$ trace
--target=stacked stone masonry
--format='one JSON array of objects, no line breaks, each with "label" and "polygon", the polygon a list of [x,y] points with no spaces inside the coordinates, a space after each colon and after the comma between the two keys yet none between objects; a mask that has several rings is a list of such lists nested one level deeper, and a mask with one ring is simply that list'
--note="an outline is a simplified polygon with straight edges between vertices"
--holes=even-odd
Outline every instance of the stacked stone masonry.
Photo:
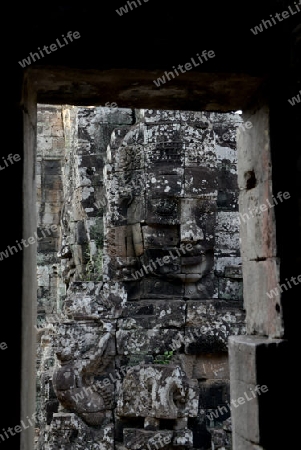
[{"label": "stacked stone masonry", "polygon": [[[137,110],[113,108],[38,105],[37,177],[38,183],[37,208],[40,234],[44,229],[38,248],[37,403],[38,418],[35,450],[76,449],[80,450],[199,449],[231,449],[231,429],[230,410],[226,408],[229,396],[228,336],[245,334],[245,319],[239,233],[236,132],[241,120],[239,114],[179,111]],[[51,235],[44,230],[52,224],[57,225],[57,231]]]}]

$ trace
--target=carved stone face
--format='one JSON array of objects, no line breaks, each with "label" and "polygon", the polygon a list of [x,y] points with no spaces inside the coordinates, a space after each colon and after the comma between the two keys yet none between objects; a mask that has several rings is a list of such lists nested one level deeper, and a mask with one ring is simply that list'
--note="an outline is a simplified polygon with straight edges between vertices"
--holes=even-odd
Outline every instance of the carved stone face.
[{"label": "carved stone face", "polygon": [[[108,195],[109,211],[106,222],[119,231],[120,243],[115,243],[115,255],[112,251],[113,241],[109,241],[108,252],[111,256],[120,257],[119,264],[120,271],[127,271],[132,264],[132,279],[139,273],[136,278],[141,283],[145,297],[153,294],[177,297],[212,297],[213,291],[209,281],[213,266],[214,231],[217,191],[217,176],[215,166],[214,137],[212,131],[206,128],[197,128],[179,124],[153,125],[138,124],[125,136],[120,146],[111,154],[112,173],[108,181]],[[210,276],[206,283],[198,284],[206,276]],[[111,276],[115,261],[111,259]],[[122,240],[127,242],[123,249]]]}]

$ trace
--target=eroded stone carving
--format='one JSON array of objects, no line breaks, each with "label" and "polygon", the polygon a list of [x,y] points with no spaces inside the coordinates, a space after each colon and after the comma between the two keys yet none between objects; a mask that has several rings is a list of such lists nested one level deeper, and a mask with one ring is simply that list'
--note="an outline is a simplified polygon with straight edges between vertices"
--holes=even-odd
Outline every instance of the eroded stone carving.
[{"label": "eroded stone carving", "polygon": [[[125,417],[142,417],[147,418],[152,417],[158,419],[176,419],[189,416],[192,417],[196,416],[198,407],[198,392],[196,380],[188,380],[187,376],[180,367],[171,365],[163,366],[155,364],[147,365],[135,366],[128,371],[123,382],[121,393],[117,403],[117,415]],[[140,387],[133,396],[133,393],[138,385]]]},{"label": "eroded stone carving", "polygon": [[[186,374],[179,366],[171,365],[163,366],[155,364],[150,365],[146,364],[142,366],[135,366],[128,371],[123,381],[118,398],[116,412],[120,418],[144,418],[144,429],[124,429],[124,443],[127,448],[134,448],[138,449],[151,448],[159,437],[168,437],[167,442],[177,446],[182,444],[186,448],[192,446],[192,432],[187,427],[188,417],[196,417],[198,412],[199,394],[197,380],[187,378]],[[161,419],[173,421],[173,431],[164,430],[164,426],[160,425]]]},{"label": "eroded stone carving", "polygon": [[103,395],[100,390],[97,391],[89,390],[90,385],[93,384],[95,375],[100,375],[99,369],[101,366],[103,372],[109,362],[106,358],[106,351],[112,338],[111,332],[104,333],[97,343],[93,337],[89,327],[85,327],[82,334],[77,333],[77,340],[74,335],[70,345],[66,344],[61,337],[59,345],[59,349],[56,354],[61,364],[62,365],[53,372],[53,385],[56,395],[63,407],[70,411],[76,412],[88,425],[101,425],[107,417],[106,411],[111,406],[107,396]]},{"label": "eroded stone carving", "polygon": [[101,428],[93,427],[93,430],[74,413],[55,413],[49,430],[47,433],[48,442],[44,448],[47,450],[69,449],[84,450],[114,450],[114,431],[113,424],[107,424]]},{"label": "eroded stone carving", "polygon": [[[218,373],[206,371],[206,365],[213,357],[218,361],[226,354],[228,335],[242,333],[244,316],[237,305],[230,306],[223,300],[241,302],[241,276],[239,272],[238,229],[233,223],[236,214],[235,150],[217,145],[214,114],[166,111],[135,111],[137,122],[133,123],[134,114],[127,109],[123,126],[116,110],[116,126],[108,118],[99,134],[99,121],[108,116],[96,108],[78,108],[79,126],[77,139],[66,150],[63,178],[65,206],[62,211],[61,232],[61,272],[67,289],[60,299],[62,320],[55,324],[52,335],[42,337],[44,365],[53,350],[57,358],[54,371],[47,374],[59,402],[59,408],[48,414],[46,441],[40,443],[39,450],[66,448],[82,450],[168,449],[191,448],[199,430],[199,388],[202,402],[209,391],[220,392],[211,380],[219,377]],[[87,270],[90,262],[98,263],[98,249],[102,264],[100,279],[94,277],[95,273]],[[173,350],[174,354],[168,365],[156,364],[157,358],[163,358],[165,350]],[[123,381],[117,375],[123,365],[128,369]],[[99,224],[103,224],[103,243],[99,244]],[[214,407],[208,399],[207,409]],[[101,382],[104,378],[108,382],[105,387]]]},{"label": "eroded stone carving", "polygon": [[[123,272],[125,281],[129,272],[135,280],[135,273],[141,272],[140,282],[143,277],[143,289],[147,295],[148,285],[153,284],[153,288],[159,284],[156,278],[163,278],[161,283],[162,295],[175,295],[174,287],[168,286],[172,281],[177,283],[178,296],[184,294],[182,283],[186,284],[185,295],[200,295],[212,297],[215,289],[211,290],[197,288],[197,282],[212,272],[213,263],[214,232],[217,188],[216,156],[214,152],[214,134],[204,122],[203,127],[174,124],[147,125],[139,123],[131,128],[119,143],[117,153],[124,154],[131,144],[133,135],[138,136],[137,151],[140,156],[144,150],[144,158],[139,156],[140,165],[135,164],[137,154],[131,165],[131,152],[126,152],[127,158],[123,176],[133,181],[126,187],[128,205],[125,209],[120,192],[125,183],[116,183],[116,176],[119,172],[120,166],[111,150],[117,148],[114,135],[108,150],[108,163],[110,168],[107,172],[108,187],[107,192],[109,209],[106,218],[108,237],[112,231],[112,218],[115,224],[114,233],[118,230],[119,239],[126,224],[132,224],[132,247],[130,242],[131,238],[127,229],[127,246],[124,250]],[[159,257],[169,259],[170,250],[185,243],[192,243],[192,250],[187,254],[178,254],[178,258],[165,263],[163,268],[153,263]],[[110,256],[106,263],[110,265],[117,254],[114,242],[107,241],[106,253]],[[144,169],[145,185],[135,183],[137,168],[141,166],[144,159]],[[134,214],[130,206],[141,205]],[[150,267],[149,273],[144,272],[142,267]],[[196,168],[203,171],[205,175],[193,171]],[[151,230],[153,236],[147,235],[145,229]],[[133,264],[133,257],[136,257],[136,268]],[[203,157],[200,153],[207,154],[208,158]],[[189,153],[189,158],[184,160]]]}]

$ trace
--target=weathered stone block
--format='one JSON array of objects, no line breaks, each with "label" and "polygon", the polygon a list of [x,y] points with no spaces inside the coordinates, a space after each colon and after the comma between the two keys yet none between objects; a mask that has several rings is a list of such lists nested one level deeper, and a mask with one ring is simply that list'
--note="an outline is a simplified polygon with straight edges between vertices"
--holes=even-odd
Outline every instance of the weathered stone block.
[{"label": "weathered stone block", "polygon": [[117,326],[109,322],[103,322],[102,326],[99,327],[95,322],[87,321],[77,321],[75,322],[59,323],[57,330],[57,335],[55,338],[55,346],[57,350],[57,355],[66,354],[72,355],[73,360],[79,357],[85,358],[89,358],[88,350],[89,351],[97,353],[97,346],[104,342],[103,346],[107,356],[116,355],[113,334],[111,336],[110,333]]},{"label": "weathered stone block", "polygon": [[103,319],[117,317],[120,313],[120,305],[125,296],[124,288],[120,290],[118,283],[104,283],[104,285],[100,282],[86,281],[88,282],[72,282],[68,290],[68,296],[65,302],[65,313],[71,317],[74,317],[91,320],[101,318]]},{"label": "weathered stone block", "polygon": [[127,224],[134,224],[136,223],[145,221],[146,213],[147,209],[146,208],[146,202],[145,197],[141,196],[136,196],[138,197],[132,197],[132,198],[126,209],[126,216]]},{"label": "weathered stone block", "polygon": [[[274,422],[262,420],[262,417],[268,417],[277,409],[285,410],[289,408],[290,398],[285,391],[279,390],[279,386],[289,380],[291,375],[288,370],[290,357],[288,341],[257,336],[230,336],[229,341],[229,357],[231,392],[231,399],[236,401],[237,407],[232,407],[233,437],[234,443],[238,435],[247,441],[260,445],[264,448],[266,442],[273,442],[273,448],[278,448],[278,442],[284,444],[283,437],[273,433]],[[279,359],[284,363],[279,367]],[[245,402],[239,401],[240,397],[244,398]],[[289,417],[285,422],[290,421]]]},{"label": "weathered stone block", "polygon": [[45,253],[50,253],[55,252],[58,250],[60,242],[60,240],[59,238],[48,237],[41,239],[37,244],[38,252]]},{"label": "weathered stone block", "polygon": [[129,257],[130,258],[110,257],[106,254],[103,258],[103,281],[108,281],[112,279],[123,281],[130,279],[133,272],[133,267],[135,263],[135,258]]},{"label": "weathered stone block", "polygon": [[[184,287],[185,289],[185,297],[189,298],[198,299],[203,299],[218,298],[218,281],[214,274],[210,273],[203,276],[199,275],[195,281],[186,283]],[[187,275],[188,278],[191,275]]]},{"label": "weathered stone block", "polygon": [[[141,281],[143,278],[139,276],[135,275],[134,269],[129,276],[123,280],[128,301],[136,300],[140,300],[141,297],[143,293],[143,286]],[[134,274],[135,276],[135,281],[134,278]]]},{"label": "weathered stone block", "polygon": [[[133,117],[132,110],[128,108],[119,108],[115,106],[114,102],[112,102],[107,106],[101,106],[97,107],[93,113],[94,117],[92,119],[90,123],[95,124],[110,123],[118,125],[121,124],[129,124],[129,125],[133,123]],[[111,103],[114,106],[110,107]]]},{"label": "weathered stone block", "polygon": [[[233,266],[236,267],[240,265],[241,265],[241,260],[240,256],[232,256],[234,255],[228,256],[220,256],[219,254],[215,254],[214,257],[214,266],[215,274],[218,276],[222,276],[222,277],[226,276],[226,270],[229,265],[229,267]],[[242,271],[242,266],[240,270]]]},{"label": "weathered stone block", "polygon": [[[53,205],[53,207],[59,209],[61,208],[62,196],[62,191],[60,190],[47,189],[44,193],[43,191],[43,200],[45,203],[49,203]],[[40,188],[38,192],[42,192]]]},{"label": "weathered stone block", "polygon": [[184,152],[183,143],[181,139],[170,141],[165,141],[148,144],[145,147],[146,156],[145,165],[145,169],[150,176],[148,177],[150,181],[154,178],[164,175],[175,175],[182,177],[184,173]]},{"label": "weathered stone block", "polygon": [[225,267],[224,276],[228,278],[237,279],[242,279],[242,266],[240,265],[235,265],[237,266],[232,265],[231,266],[227,266]]},{"label": "weathered stone block", "polygon": [[191,353],[192,351],[195,353],[205,352],[208,347],[208,352],[227,351],[227,343],[229,335],[245,334],[245,327],[244,322],[245,316],[243,310],[236,307],[230,306],[227,302],[221,301],[208,301],[188,301],[187,306],[187,325],[193,325],[186,329],[186,336],[191,336],[191,343],[186,346],[186,352]]},{"label": "weathered stone block", "polygon": [[261,446],[253,443],[247,440],[246,440],[238,434],[234,434],[232,438],[233,445],[233,449],[238,450],[263,450],[265,449]]},{"label": "weathered stone block", "polygon": [[162,110],[146,109],[142,109],[144,110],[139,110],[137,111],[139,119],[144,121],[144,122],[148,124],[154,123],[152,124],[157,124],[162,121],[165,122],[180,122],[183,113],[182,111],[174,110]]},{"label": "weathered stone block", "polygon": [[140,257],[140,262],[146,274],[155,275],[159,276],[165,280],[170,280],[177,279],[177,276],[180,272],[180,258],[181,252],[173,247],[169,250],[153,249],[146,249],[145,253]]},{"label": "weathered stone block", "polygon": [[208,274],[212,270],[213,264],[213,258],[209,251],[198,256],[183,256],[181,259],[181,272],[187,274],[197,274],[202,277]]},{"label": "weathered stone block", "polygon": [[229,417],[231,413],[231,404],[230,408],[228,403],[230,400],[230,386],[228,380],[207,380],[199,383],[200,395],[200,409],[210,410],[215,413],[215,419],[220,422],[221,422]]},{"label": "weathered stone block", "polygon": [[180,335],[179,331],[171,329],[154,329],[148,330],[134,329],[132,330],[117,330],[116,335],[117,352],[119,355],[142,354],[163,354],[165,350],[172,350],[172,341]]},{"label": "weathered stone block", "polygon": [[218,449],[222,450],[231,449],[232,445],[231,434],[223,429],[214,429],[216,430],[212,430],[212,450],[218,450]]},{"label": "weathered stone block", "polygon": [[216,246],[216,253],[218,254],[227,255],[232,255],[233,253],[233,249],[235,249],[239,248],[240,242],[240,238],[239,233],[235,233],[221,232],[216,232],[215,238]]},{"label": "weathered stone block", "polygon": [[112,227],[108,228],[106,234],[106,252],[108,256],[113,257],[127,257],[127,248],[126,244],[128,236],[128,231],[127,226],[123,225],[124,226]]},{"label": "weathered stone block", "polygon": [[144,169],[145,163],[145,149],[143,145],[139,144],[130,145],[124,142],[118,149],[116,147],[115,151],[111,150],[111,156],[112,154],[111,161],[114,166],[114,170],[117,172],[132,171],[134,172],[139,170]]},{"label": "weathered stone block", "polygon": [[183,140],[185,148],[185,167],[202,167],[200,166],[211,168],[216,167],[216,156],[214,139],[214,135],[210,129],[187,126],[188,127],[183,127],[184,133]]},{"label": "weathered stone block", "polygon": [[154,277],[148,276],[147,278],[143,278],[141,283],[142,293],[142,298],[152,298],[156,299],[171,298],[176,298],[178,299],[183,297],[184,290],[185,286],[183,284],[181,278],[177,281],[170,280],[170,282],[165,280]]},{"label": "weathered stone block", "polygon": [[242,260],[251,259],[275,257],[277,253],[276,244],[276,232],[274,222],[274,216],[275,212],[274,207],[281,208],[281,205],[275,205],[271,197],[271,187],[268,180],[266,182],[256,185],[253,189],[241,191],[239,197],[239,211],[241,244],[241,250]]},{"label": "weathered stone block", "polygon": [[[196,380],[188,380],[185,373],[179,366],[169,365],[158,365],[152,365],[136,366],[128,370],[123,382],[122,389],[118,396],[117,405],[117,415],[122,417],[154,417],[158,419],[175,419],[185,417],[195,417],[197,414],[199,392]],[[136,385],[140,386],[140,390],[133,395]],[[148,394],[152,391],[152,395]]]},{"label": "weathered stone block", "polygon": [[53,137],[52,140],[52,150],[56,151],[57,155],[58,154],[61,152],[62,155],[65,148],[65,141],[64,137]]},{"label": "weathered stone block", "polygon": [[219,211],[227,211],[231,210],[231,212],[236,211],[234,212],[238,213],[238,192],[234,192],[230,190],[226,189],[221,190],[219,187],[217,197],[217,207]]},{"label": "weathered stone block", "polygon": [[[74,413],[61,413],[54,413],[48,436],[49,438],[49,449],[54,450],[61,447],[62,448],[76,445],[77,450],[92,450],[92,448],[96,450],[114,450],[113,423],[106,423],[101,429],[94,427],[91,433],[91,428],[89,429],[84,421]],[[105,422],[113,421],[108,416],[104,415]]]},{"label": "weathered stone block", "polygon": [[181,121],[183,123],[189,122],[187,123],[192,123],[198,127],[200,128],[204,128],[211,127],[211,123],[210,116],[207,111],[185,111],[179,110]]},{"label": "weathered stone block", "polygon": [[210,325],[206,326],[202,325],[198,328],[186,328],[185,331],[184,346],[184,350],[186,354],[196,354],[207,353],[222,352],[227,350],[227,339],[230,334],[231,333],[227,330],[227,326],[223,324],[219,327],[215,327],[215,324],[211,326]]},{"label": "weathered stone block", "polygon": [[[216,201],[203,199],[186,199],[181,199],[181,223],[184,226],[183,231],[190,227],[193,227],[196,233],[192,240],[200,240],[204,248],[214,248],[215,230],[214,232],[216,217],[215,218],[216,205]],[[185,238],[185,234],[181,237]],[[191,232],[189,237],[192,237]]]},{"label": "weathered stone block", "polygon": [[243,298],[243,285],[242,280],[239,280],[227,278],[219,278],[218,282],[219,284],[219,293],[218,298],[233,301],[238,301],[242,302]]},{"label": "weathered stone block", "polygon": [[177,175],[167,175],[169,174],[159,175],[154,174],[149,181],[150,191],[147,191],[147,196],[157,198],[160,196],[164,197],[168,196],[169,197],[180,197],[182,193],[182,189],[183,181],[182,177]]},{"label": "weathered stone block", "polygon": [[[234,234],[239,233],[240,230],[239,225],[239,220],[238,215],[236,212],[224,211],[218,211],[216,214],[216,220],[215,229],[216,233],[230,233]],[[232,248],[239,248],[239,244],[238,246]]]},{"label": "weathered stone block", "polygon": [[146,222],[149,224],[172,225],[176,225],[180,223],[180,206],[178,198],[170,197],[166,197],[162,198],[161,197],[157,198],[148,198],[147,203],[147,207]]},{"label": "weathered stone block", "polygon": [[177,246],[179,243],[179,228],[175,226],[176,227],[161,227],[159,232],[158,227],[152,226],[143,226],[142,229],[143,237],[143,241],[146,248],[152,248],[166,246]]},{"label": "weathered stone block", "polygon": [[42,162],[42,169],[45,177],[46,174],[51,176],[52,175],[57,175],[61,176],[62,171],[62,167],[61,160],[59,159],[48,160],[44,159]]},{"label": "weathered stone block", "polygon": [[[244,130],[240,127],[237,133],[238,161],[238,185],[240,190],[246,189],[248,174],[255,173],[256,185],[271,179],[272,164],[271,163],[270,148],[269,129],[270,125],[269,120],[269,115],[267,106],[257,110],[254,114],[247,118],[253,125],[251,129]],[[258,152],[258,148],[260,148],[261,152]]]},{"label": "weathered stone block", "polygon": [[179,447],[184,446],[190,448],[193,446],[193,432],[189,429],[185,428],[187,429],[178,430],[174,432],[174,437],[172,442],[174,446]]},{"label": "weathered stone block", "polygon": [[146,193],[145,192],[148,188],[148,184],[150,181],[151,174],[146,173],[143,169],[141,170],[130,170],[126,172],[123,172],[124,176],[125,184],[120,186],[120,191],[121,193],[125,192],[129,192],[131,197],[135,196],[139,196]]},{"label": "weathered stone block", "polygon": [[181,234],[181,242],[200,241],[204,240],[204,238],[205,238],[203,229],[199,227],[196,223],[194,219],[188,221],[180,226]]},{"label": "weathered stone block", "polygon": [[172,143],[176,142],[180,140],[180,130],[181,126],[180,123],[161,123],[153,125],[146,125],[145,132],[145,142],[149,144],[150,143],[161,145],[164,143],[168,142]]},{"label": "weathered stone block", "polygon": [[141,450],[144,448],[148,450],[151,449],[161,448],[166,449],[171,442],[173,435],[173,431],[165,430],[155,431],[155,432],[147,430],[131,428],[124,428],[123,432],[125,447],[132,450]]},{"label": "weathered stone block", "polygon": [[187,220],[190,220],[194,217],[197,222],[203,218],[201,217],[206,217],[206,221],[208,219],[208,215],[210,215],[216,211],[216,202],[212,199],[208,199],[201,197],[203,198],[184,198],[180,200],[181,204],[181,224],[185,224]]},{"label": "weathered stone block", "polygon": [[215,168],[201,167],[186,167],[185,170],[185,176],[184,195],[188,197],[197,197],[203,195],[207,196],[210,195],[217,197],[217,190],[218,186],[217,179],[217,172]]},{"label": "weathered stone block", "polygon": [[165,301],[155,300],[144,300],[137,302],[127,302],[123,310],[122,318],[118,319],[118,329],[133,329],[137,328],[148,329],[175,327],[180,327],[184,325],[186,308],[184,301],[180,301],[174,300],[167,305]]},{"label": "weathered stone block", "polygon": [[283,336],[284,329],[283,326],[283,315],[280,298],[279,279],[279,261],[275,258],[262,261],[243,261],[243,269],[244,279],[243,288],[244,306],[248,315],[247,330],[247,334],[254,334],[267,335],[273,338],[278,338]]},{"label": "weathered stone block", "polygon": [[79,245],[83,245],[88,243],[88,239],[86,230],[85,225],[86,224],[82,221],[78,221],[76,224],[75,231],[75,242]]},{"label": "weathered stone block", "polygon": [[223,353],[216,353],[200,355],[196,355],[195,358],[193,367],[192,378],[201,379],[209,379],[215,380],[220,379],[229,380],[230,376],[229,371],[229,367],[228,356],[227,351]]}]

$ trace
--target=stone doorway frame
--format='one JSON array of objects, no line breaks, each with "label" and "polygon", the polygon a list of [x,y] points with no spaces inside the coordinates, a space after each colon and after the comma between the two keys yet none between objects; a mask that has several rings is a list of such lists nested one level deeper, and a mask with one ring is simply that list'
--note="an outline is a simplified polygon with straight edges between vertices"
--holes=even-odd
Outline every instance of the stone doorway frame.
[{"label": "stone doorway frame", "polygon": [[[266,95],[267,78],[264,74],[257,76],[241,73],[187,73],[184,84],[180,77],[160,90],[153,87],[153,79],[161,74],[153,71],[123,69],[101,70],[89,70],[66,68],[38,67],[24,70],[22,106],[23,112],[23,162],[23,236],[33,236],[36,229],[36,192],[35,188],[36,126],[37,103],[101,106],[108,102],[116,102],[118,107],[137,108],[228,112],[240,109],[244,111],[243,117],[244,121],[250,120],[253,126],[246,138],[242,133],[238,140],[238,181],[241,189],[240,200],[240,207],[247,207],[251,198],[246,188],[248,174],[254,174],[259,189],[253,191],[253,201],[261,203],[259,186],[266,192],[272,192],[271,153],[269,138],[269,110]],[[263,214],[264,225],[259,221],[248,235],[243,225],[241,247],[243,263],[244,299],[247,316],[247,333],[264,336],[259,345],[268,337],[273,338],[273,346],[282,341],[283,333],[281,322],[281,313],[267,301],[266,290],[274,287],[279,281],[279,264],[276,257],[276,223],[273,214]],[[36,285],[36,246],[31,244],[23,253],[22,329],[21,372],[21,418],[32,415],[35,410],[35,386],[36,337],[35,328],[37,290]],[[239,365],[236,348],[247,352],[248,345],[254,348],[254,339],[247,342],[240,336],[238,340],[230,338],[230,361],[234,368],[230,372],[231,397],[236,397],[243,388],[237,388],[235,371]],[[247,288],[254,282],[252,275],[258,268],[252,254],[252,247],[261,245],[263,272],[260,282],[252,292]],[[21,450],[32,450],[34,441],[34,428],[30,427],[21,433]],[[235,439],[237,429],[240,436],[245,432],[240,426],[241,409],[238,414],[233,414],[233,433],[234,449],[242,448]],[[245,439],[256,442],[258,431],[256,427],[255,436],[246,435]],[[193,85],[194,91],[200,93],[193,96],[187,89],[188,84]],[[256,385],[257,374],[255,365],[251,376]],[[255,417],[259,425],[259,411],[255,410]],[[257,314],[260,306],[261,313]],[[258,243],[258,236],[262,237]]]}]

